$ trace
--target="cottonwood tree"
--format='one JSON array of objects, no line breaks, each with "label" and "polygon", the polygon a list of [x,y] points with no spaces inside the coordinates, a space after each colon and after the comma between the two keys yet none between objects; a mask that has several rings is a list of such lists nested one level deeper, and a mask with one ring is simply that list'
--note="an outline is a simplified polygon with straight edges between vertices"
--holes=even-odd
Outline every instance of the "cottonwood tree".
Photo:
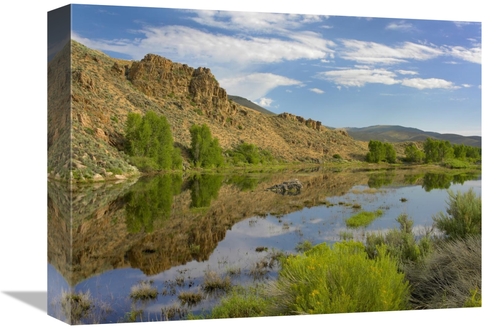
[{"label": "cottonwood tree", "polygon": [[141,170],[145,171],[154,170],[179,169],[182,165],[182,159],[179,148],[174,147],[172,134],[170,125],[165,117],[159,115],[149,110],[144,116],[136,113],[129,113],[126,123],[126,136],[127,142],[126,149],[126,153],[131,156],[131,161]]},{"label": "cottonwood tree", "polygon": [[205,124],[200,126],[195,124],[190,127],[191,143],[190,153],[195,166],[204,168],[217,167],[223,166],[224,160],[221,147],[220,147],[218,139],[212,137],[209,127]]}]

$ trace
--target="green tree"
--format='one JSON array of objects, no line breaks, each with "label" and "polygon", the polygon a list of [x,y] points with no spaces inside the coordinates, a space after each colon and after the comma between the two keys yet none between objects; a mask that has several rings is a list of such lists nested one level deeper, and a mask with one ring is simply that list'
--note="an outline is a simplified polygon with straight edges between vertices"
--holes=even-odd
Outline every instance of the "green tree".
[{"label": "green tree", "polygon": [[377,163],[385,161],[392,163],[396,163],[396,152],[392,144],[388,143],[384,143],[380,141],[374,140],[369,141],[369,151],[366,157],[366,162]]},{"label": "green tree", "polygon": [[424,152],[419,149],[416,145],[412,143],[405,148],[405,160],[409,162],[414,162],[419,163],[423,161],[425,155]]},{"label": "green tree", "polygon": [[480,161],[481,159],[481,149],[480,147],[466,146],[466,158],[472,161]]},{"label": "green tree", "polygon": [[127,154],[131,156],[131,162],[143,171],[171,169],[179,169],[182,164],[182,160],[180,150],[174,147],[170,124],[164,116],[160,116],[150,110],[142,117],[136,113],[130,113],[127,118],[126,125],[126,140],[127,138],[126,150]]},{"label": "green tree", "polygon": [[457,145],[453,145],[454,157],[456,159],[465,160],[467,156],[467,148],[465,145],[459,144],[455,144]]},{"label": "green tree", "polygon": [[191,141],[191,145],[190,152],[195,166],[204,168],[215,167],[223,166],[224,160],[222,153],[222,148],[220,147],[218,139],[212,137],[209,127],[205,124],[201,125],[192,125],[190,129]]},{"label": "green tree", "polygon": [[425,161],[428,163],[435,162],[442,162],[445,160],[454,158],[454,149],[449,141],[438,140],[427,138],[424,144]]}]

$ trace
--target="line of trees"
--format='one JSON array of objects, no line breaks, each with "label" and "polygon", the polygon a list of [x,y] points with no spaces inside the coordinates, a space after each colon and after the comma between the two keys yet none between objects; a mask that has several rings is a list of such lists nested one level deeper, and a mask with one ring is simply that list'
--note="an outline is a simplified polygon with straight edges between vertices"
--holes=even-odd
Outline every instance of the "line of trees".
[{"label": "line of trees", "polygon": [[415,144],[411,144],[405,148],[405,160],[409,162],[414,162],[418,163],[422,162],[429,163],[441,163],[452,160],[456,160],[476,162],[481,160],[481,148],[459,144],[452,145],[449,141],[427,138],[423,145],[423,151],[419,149]]},{"label": "line of trees", "polygon": [[[423,145],[423,151],[414,143],[407,145],[404,152],[405,156],[404,161],[416,163],[445,163],[450,161],[477,162],[481,160],[481,148],[459,144],[452,145],[449,141],[427,138]],[[382,162],[395,163],[397,159],[395,148],[391,143],[372,140],[369,143],[369,151],[366,156],[366,161],[372,163],[378,163]]]},{"label": "line of trees", "polygon": [[[129,162],[143,172],[182,169],[183,161],[180,148],[174,146],[174,142],[171,127],[166,118],[149,110],[143,117],[137,113],[128,113],[125,130],[126,144],[125,152],[129,157]],[[273,157],[269,151],[260,149],[255,145],[243,142],[232,150],[226,150],[225,154],[217,138],[213,137],[207,124],[198,125],[194,123],[189,130],[191,139],[188,151],[192,165],[197,168],[218,168],[225,165],[258,164],[273,162]]]}]

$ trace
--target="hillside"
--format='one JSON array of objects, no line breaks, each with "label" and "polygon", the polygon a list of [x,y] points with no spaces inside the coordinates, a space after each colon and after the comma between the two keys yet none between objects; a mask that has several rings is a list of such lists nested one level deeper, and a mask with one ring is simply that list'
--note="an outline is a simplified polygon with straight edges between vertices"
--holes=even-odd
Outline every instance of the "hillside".
[{"label": "hillside", "polygon": [[376,125],[378,126],[373,126],[361,128],[345,128],[345,129],[351,137],[357,140],[363,141],[378,140],[384,142],[389,142],[393,143],[415,141],[413,142],[424,141],[428,138],[442,140],[446,140],[453,144],[462,144],[477,147],[481,147],[481,137],[477,136],[463,136],[456,134],[439,134],[441,133],[423,131],[418,129],[393,125]]},{"label": "hillside", "polygon": [[277,160],[289,162],[310,162],[317,163],[330,160],[337,155],[347,160],[362,159],[367,151],[367,143],[354,140],[343,130],[325,128],[320,122],[285,113],[278,115],[269,115],[242,105],[230,99],[208,68],[192,68],[184,64],[176,63],[157,55],[149,54],[139,61],[131,61],[112,58],[99,51],[90,49],[72,40],[66,47],[48,63],[48,176],[64,180],[70,177],[96,181],[113,178],[118,179],[137,174],[137,169],[130,165],[124,152],[125,142],[124,132],[127,115],[131,112],[143,114],[152,111],[165,116],[171,125],[175,144],[182,149],[186,162],[190,140],[189,129],[193,124],[208,124],[213,136],[217,137],[223,149],[232,149],[242,142],[251,143],[269,151]]}]

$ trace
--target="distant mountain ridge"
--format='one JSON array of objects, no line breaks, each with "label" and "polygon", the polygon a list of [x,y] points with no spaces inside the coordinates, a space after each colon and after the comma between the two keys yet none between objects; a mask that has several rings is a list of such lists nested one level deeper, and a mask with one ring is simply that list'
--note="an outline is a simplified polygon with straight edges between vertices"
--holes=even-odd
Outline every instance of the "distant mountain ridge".
[{"label": "distant mountain ridge", "polygon": [[240,96],[231,95],[227,95],[228,99],[248,108],[255,110],[264,114],[272,115],[276,115],[276,114],[258,105],[247,99]]},{"label": "distant mountain ridge", "polygon": [[464,136],[456,134],[443,134],[434,132],[424,131],[416,128],[406,127],[395,125],[376,125],[362,128],[356,128],[350,127],[344,128],[350,136],[356,140],[363,141],[378,140],[384,142],[389,142],[393,143],[413,141],[424,141],[428,138],[442,140],[446,140],[453,144],[460,144],[477,147],[481,147],[481,136]]}]

